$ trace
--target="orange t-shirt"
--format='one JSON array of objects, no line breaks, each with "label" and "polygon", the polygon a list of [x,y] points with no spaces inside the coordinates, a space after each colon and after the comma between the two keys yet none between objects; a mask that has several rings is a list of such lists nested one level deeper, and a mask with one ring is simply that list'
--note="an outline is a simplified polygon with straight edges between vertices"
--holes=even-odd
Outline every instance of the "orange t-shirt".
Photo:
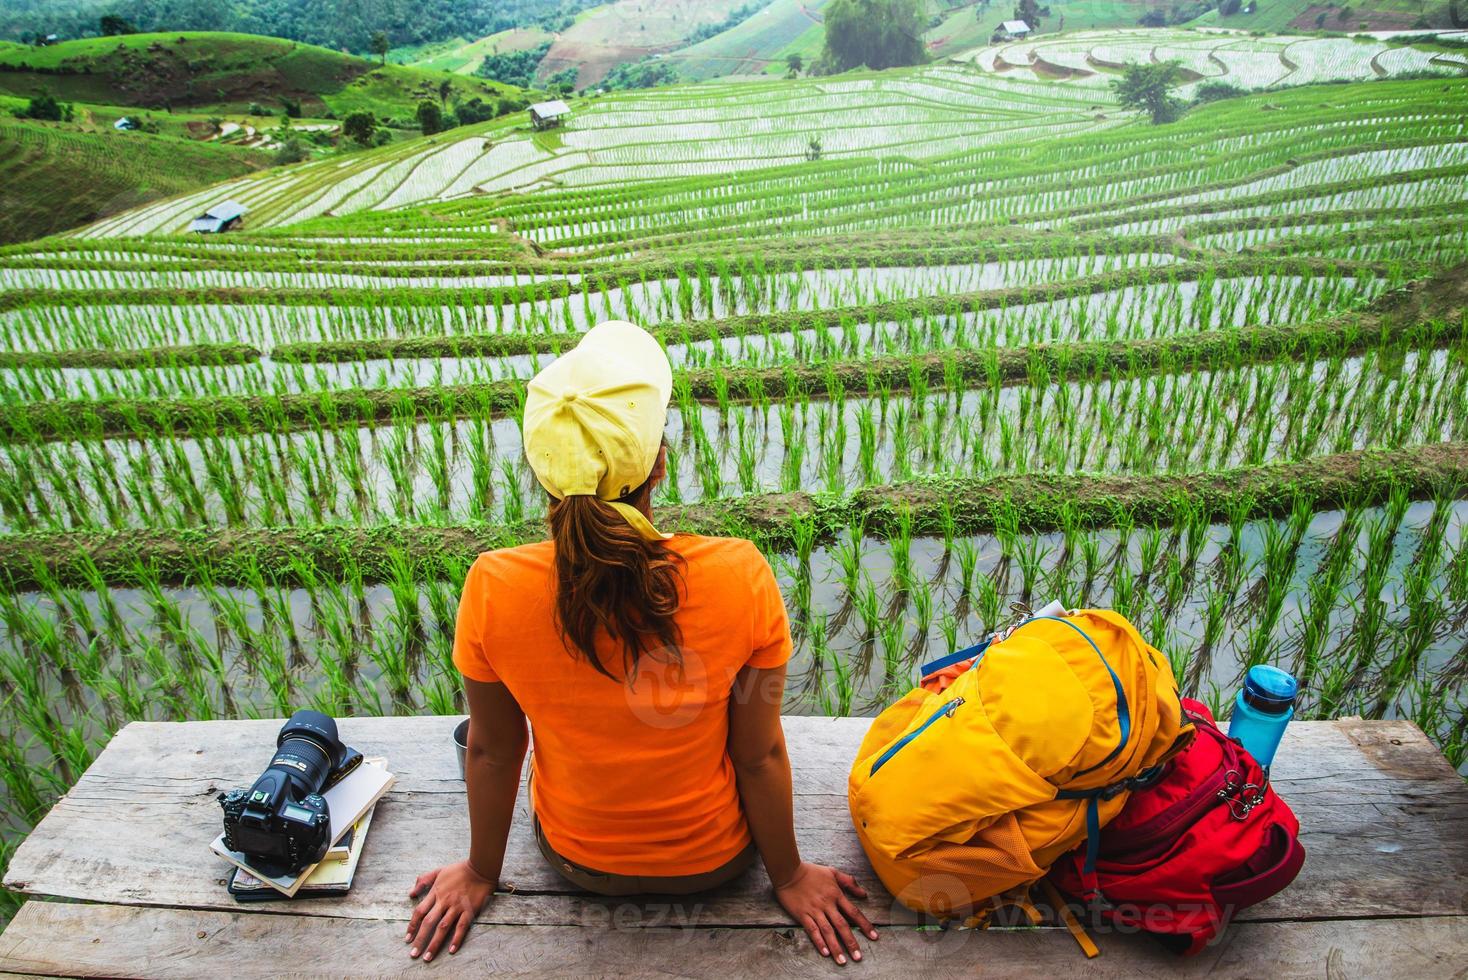
[{"label": "orange t-shirt", "polygon": [[[683,556],[683,600],[675,619],[681,631],[682,669],[644,654],[633,684],[608,678],[567,647],[555,626],[553,544],[549,541],[484,553],[469,570],[459,607],[453,658],[465,678],[506,684],[532,726],[533,805],[549,844],[562,856],[586,867],[613,874],[684,875],[710,871],[732,860],[750,841],[727,748],[730,690],[741,667],[770,668],[787,662],[792,648],[784,602],[770,567],[751,541],[678,534],[665,545]],[[622,676],[622,654],[605,639],[597,654],[613,675]]]}]

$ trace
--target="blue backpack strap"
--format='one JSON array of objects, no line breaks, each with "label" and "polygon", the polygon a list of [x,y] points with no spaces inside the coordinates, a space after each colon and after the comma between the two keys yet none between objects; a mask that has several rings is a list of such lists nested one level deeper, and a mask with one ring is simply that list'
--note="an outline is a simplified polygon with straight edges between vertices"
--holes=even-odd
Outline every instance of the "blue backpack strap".
[{"label": "blue backpack strap", "polygon": [[994,638],[990,637],[978,644],[946,655],[923,665],[920,670],[920,680],[949,667],[967,660],[980,657],[993,642]]},{"label": "blue backpack strap", "polygon": [[1081,875],[1082,884],[1085,892],[1081,897],[1088,902],[1101,897],[1099,885],[1095,870],[1099,854],[1101,830],[1099,812],[1099,802],[1112,787],[1101,787],[1096,789],[1086,790],[1060,790],[1057,794],[1057,799],[1068,799],[1085,800],[1086,826],[1086,849]]}]

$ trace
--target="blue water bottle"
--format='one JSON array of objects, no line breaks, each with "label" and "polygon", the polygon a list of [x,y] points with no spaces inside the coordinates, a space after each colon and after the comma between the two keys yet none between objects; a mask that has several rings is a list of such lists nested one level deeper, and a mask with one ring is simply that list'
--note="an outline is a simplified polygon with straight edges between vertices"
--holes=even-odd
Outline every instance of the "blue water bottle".
[{"label": "blue water bottle", "polygon": [[1238,740],[1263,768],[1268,769],[1277,749],[1285,728],[1293,714],[1299,685],[1292,675],[1278,668],[1267,665],[1257,665],[1248,669],[1243,687],[1237,694],[1228,732],[1229,737]]}]

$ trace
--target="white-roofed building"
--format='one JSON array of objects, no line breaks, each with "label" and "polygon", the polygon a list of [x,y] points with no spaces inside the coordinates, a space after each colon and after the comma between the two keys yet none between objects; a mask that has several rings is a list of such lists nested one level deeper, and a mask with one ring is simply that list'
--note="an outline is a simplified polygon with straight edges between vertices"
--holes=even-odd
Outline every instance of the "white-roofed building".
[{"label": "white-roofed building", "polygon": [[190,231],[204,233],[219,233],[239,227],[246,210],[245,206],[232,200],[227,200],[211,207],[192,221],[190,225]]},{"label": "white-roofed building", "polygon": [[1002,23],[995,33],[996,37],[1002,40],[1020,39],[1029,36],[1032,31],[1029,25],[1024,20],[1010,20]]},{"label": "white-roofed building", "polygon": [[532,104],[529,108],[530,118],[534,129],[543,129],[560,125],[570,112],[569,106],[563,100],[553,100],[544,102]]}]

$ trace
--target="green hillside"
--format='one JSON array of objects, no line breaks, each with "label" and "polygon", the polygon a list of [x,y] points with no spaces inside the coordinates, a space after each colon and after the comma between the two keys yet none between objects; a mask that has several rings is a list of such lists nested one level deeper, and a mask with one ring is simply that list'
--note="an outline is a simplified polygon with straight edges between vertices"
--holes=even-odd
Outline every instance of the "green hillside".
[{"label": "green hillside", "polygon": [[517,28],[564,29],[580,11],[598,0],[279,0],[5,0],[0,5],[0,38],[29,42],[34,36],[54,33],[67,40],[97,35],[101,15],[117,15],[140,31],[224,31],[275,36],[337,50],[367,54],[373,32],[384,30],[394,48],[439,42],[456,37],[477,38]]},{"label": "green hillside", "polygon": [[786,54],[799,52],[808,64],[819,53],[824,41],[821,12],[829,0],[774,0],[771,4],[731,29],[665,56],[686,79],[697,80],[732,74],[756,74],[766,71],[784,73]]},{"label": "green hillside", "polygon": [[474,97],[490,100],[519,90],[483,79],[390,64],[383,67],[369,60],[287,40],[251,35],[204,32],[135,35],[70,41],[48,47],[0,46],[0,93],[24,97],[44,88],[64,100],[111,105],[241,111],[254,102],[278,110],[282,98],[299,101],[305,116],[342,115],[362,108],[385,118],[409,119],[419,99],[445,97],[449,103]]},{"label": "green hillside", "polygon": [[507,30],[472,40],[457,38],[431,44],[395,49],[389,53],[390,61],[424,69],[474,75],[487,56],[530,49],[551,40],[553,35],[541,29],[533,27]]},{"label": "green hillside", "polygon": [[85,132],[57,123],[42,123],[0,116],[0,244],[44,237],[159,198],[171,196],[268,166],[271,157],[265,152],[144,133]]}]

